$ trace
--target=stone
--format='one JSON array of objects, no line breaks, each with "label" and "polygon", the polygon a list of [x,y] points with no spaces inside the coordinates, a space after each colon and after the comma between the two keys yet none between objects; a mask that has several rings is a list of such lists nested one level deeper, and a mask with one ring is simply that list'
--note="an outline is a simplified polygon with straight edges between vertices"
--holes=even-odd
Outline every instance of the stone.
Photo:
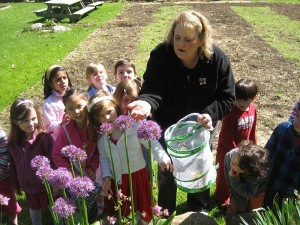
[{"label": "stone", "polygon": [[43,23],[34,23],[33,25],[32,23],[31,30],[34,31],[38,31],[42,30],[44,26]]},{"label": "stone", "polygon": [[70,31],[71,29],[64,26],[59,25],[55,25],[57,26],[52,27],[52,32],[61,32]]},{"label": "stone", "polygon": [[172,222],[172,225],[218,225],[214,219],[203,212],[189,212],[176,216],[175,217]]}]

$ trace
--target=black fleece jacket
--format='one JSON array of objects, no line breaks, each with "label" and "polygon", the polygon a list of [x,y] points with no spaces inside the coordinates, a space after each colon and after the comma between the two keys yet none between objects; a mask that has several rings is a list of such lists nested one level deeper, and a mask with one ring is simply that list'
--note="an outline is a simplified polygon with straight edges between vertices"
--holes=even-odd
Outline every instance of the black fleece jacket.
[{"label": "black fleece jacket", "polygon": [[153,118],[164,129],[175,123],[180,119],[190,113],[196,112],[199,113],[206,113],[210,115],[213,121],[214,126],[217,121],[222,119],[230,110],[234,104],[235,98],[234,78],[232,72],[229,59],[225,53],[217,46],[213,45],[213,54],[210,60],[200,60],[194,69],[189,69],[184,66],[176,55],[172,46],[165,43],[161,43],[151,52],[143,78],[144,82],[141,89],[139,99],[146,101],[151,105]]}]

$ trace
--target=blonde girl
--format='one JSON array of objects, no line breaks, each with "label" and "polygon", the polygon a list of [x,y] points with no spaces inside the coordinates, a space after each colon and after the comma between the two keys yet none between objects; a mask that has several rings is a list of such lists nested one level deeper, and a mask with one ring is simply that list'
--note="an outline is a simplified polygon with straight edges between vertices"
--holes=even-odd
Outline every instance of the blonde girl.
[{"label": "blonde girl", "polygon": [[43,113],[46,125],[46,128],[49,133],[52,133],[53,138],[56,139],[60,126],[61,125],[66,123],[69,119],[65,114],[64,109],[64,105],[62,101],[62,97],[65,93],[65,91],[72,87],[71,81],[66,70],[62,66],[58,65],[51,65],[46,71],[43,77],[44,90],[44,94]]},{"label": "blonde girl", "polygon": [[[126,131],[127,137],[127,145],[130,150],[129,155],[131,170],[134,205],[135,209],[143,214],[141,222],[145,223],[151,220],[152,210],[151,211],[150,186],[145,161],[142,152],[142,145],[147,145],[147,141],[137,138],[137,129],[138,123],[133,123],[133,126]],[[100,163],[103,181],[103,189],[104,193],[108,194],[112,193],[108,190],[113,190],[114,185],[113,182],[117,182],[124,195],[129,196],[129,179],[128,170],[126,162],[124,136],[123,131],[117,128],[115,128],[110,135],[110,145],[112,148],[114,164],[116,167],[116,179],[118,180],[113,181],[111,162],[109,151],[108,142],[105,135],[101,136],[98,141],[98,146],[100,157]],[[120,109],[115,99],[111,96],[104,93],[98,92],[90,99],[88,107],[90,120],[94,127],[99,127],[101,124],[111,122],[112,124],[120,114]],[[170,159],[161,146],[158,141],[152,141],[154,152],[162,168],[172,171],[173,167]],[[127,216],[130,212],[128,202],[124,202],[122,206],[123,213]]]},{"label": "blonde girl", "polygon": [[9,174],[13,188],[17,194],[20,194],[22,189],[25,192],[26,200],[28,206],[30,210],[30,214],[33,225],[41,225],[42,221],[41,210],[49,208],[48,207],[47,193],[41,180],[36,176],[35,171],[31,168],[30,163],[35,156],[40,155],[47,157],[50,161],[53,169],[54,165],[51,154],[53,146],[53,137],[48,133],[44,132],[44,127],[42,123],[41,115],[35,104],[31,100],[25,99],[17,99],[12,105],[10,109],[10,121],[11,127],[8,142],[8,148],[10,156],[10,163]]},{"label": "blonde girl", "polygon": [[107,83],[107,78],[108,76],[105,68],[101,63],[95,64],[96,63],[91,63],[87,66],[86,71],[86,80],[89,85],[88,92],[89,97],[92,97],[96,92],[100,90],[109,92],[111,95],[114,91],[115,89],[116,88],[111,85]]}]

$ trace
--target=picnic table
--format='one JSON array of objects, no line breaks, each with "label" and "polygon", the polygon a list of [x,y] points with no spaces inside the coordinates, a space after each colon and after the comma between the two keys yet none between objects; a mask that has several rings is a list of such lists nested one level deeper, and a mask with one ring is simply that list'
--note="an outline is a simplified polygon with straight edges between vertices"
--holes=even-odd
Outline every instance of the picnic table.
[{"label": "picnic table", "polygon": [[82,0],[51,0],[44,3],[48,6],[45,8],[38,10],[34,11],[35,14],[40,17],[61,19],[68,18],[72,20],[77,20],[81,19],[81,17],[89,13],[95,9],[97,5],[102,5],[104,1],[95,2],[92,0],[90,0],[91,2],[87,4]]}]

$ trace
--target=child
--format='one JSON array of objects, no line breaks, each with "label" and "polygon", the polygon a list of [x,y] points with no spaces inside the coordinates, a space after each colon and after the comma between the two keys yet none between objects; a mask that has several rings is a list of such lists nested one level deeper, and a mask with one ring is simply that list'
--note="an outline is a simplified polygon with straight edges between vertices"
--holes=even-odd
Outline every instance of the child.
[{"label": "child", "polygon": [[45,119],[46,127],[47,131],[51,133],[55,141],[58,134],[59,129],[61,125],[66,123],[69,119],[65,114],[64,109],[64,105],[62,101],[62,97],[67,89],[72,87],[71,82],[66,70],[61,66],[57,65],[53,65],[47,69],[44,76],[43,75],[44,93],[43,114]]},{"label": "child", "polygon": [[0,194],[4,196],[9,198],[8,205],[2,205],[0,208],[0,214],[2,214],[2,209],[7,215],[9,224],[12,224],[17,225],[18,221],[17,214],[21,212],[21,210],[22,210],[17,201],[15,195],[13,188],[12,188],[9,180],[8,161],[9,155],[7,147],[7,138],[5,133],[3,129],[1,127],[0,130]]},{"label": "child", "polygon": [[229,206],[230,200],[230,194],[229,189],[226,184],[224,176],[224,158],[227,152],[234,148],[236,148],[242,140],[251,140],[255,143],[257,143],[256,132],[256,124],[257,118],[256,107],[251,103],[255,100],[258,90],[256,85],[252,80],[242,79],[237,82],[235,86],[236,98],[235,104],[229,113],[223,118],[222,123],[222,127],[219,136],[217,151],[216,156],[216,161],[219,165],[217,172],[216,188],[215,195],[215,200],[218,206],[225,209]]},{"label": "child", "polygon": [[270,151],[270,155],[273,166],[270,177],[270,180],[268,188],[266,192],[265,203],[265,207],[272,206],[274,197],[277,193],[280,205],[283,198],[297,197],[294,193],[295,190],[300,191],[300,124],[300,105],[299,105],[296,112],[296,116],[293,120],[281,123],[276,127],[267,143],[265,147]]},{"label": "child", "polygon": [[[132,176],[134,205],[136,210],[144,214],[143,215],[141,221],[143,223],[150,221],[152,213],[150,196],[151,196],[149,180],[146,169],[146,164],[142,152],[142,145],[147,146],[148,142],[142,139],[138,139],[137,134],[137,129],[138,123],[134,122],[132,127],[127,129],[127,141],[128,149],[130,149],[130,161]],[[94,126],[98,126],[104,123],[110,122],[114,122],[116,118],[120,115],[120,110],[115,99],[111,96],[105,95],[105,93],[97,92],[89,101],[88,109],[91,122]],[[126,158],[123,131],[115,128],[110,135],[110,139],[116,170],[117,182],[124,195],[129,196],[129,179]],[[98,146],[100,157],[100,163],[103,181],[103,190],[107,195],[109,189],[114,190],[114,186],[111,181],[113,177],[110,159],[108,143],[105,135],[102,135],[98,141]],[[156,156],[162,169],[173,171],[173,167],[170,159],[156,139],[152,144]],[[125,215],[129,215],[129,206],[127,202],[122,204],[122,209]]]},{"label": "child", "polygon": [[9,175],[14,191],[18,194],[20,194],[22,189],[25,192],[26,200],[28,206],[30,210],[30,214],[33,225],[41,225],[42,223],[41,209],[48,209],[48,202],[46,190],[41,180],[36,176],[35,171],[31,168],[30,163],[35,156],[40,155],[47,157],[51,163],[51,167],[55,168],[52,158],[53,138],[49,133],[43,132],[43,126],[40,112],[38,110],[36,105],[31,100],[23,99],[17,99],[12,105],[10,109],[10,121],[11,127],[8,144],[10,159]]},{"label": "child", "polygon": [[127,116],[129,112],[128,110],[127,105],[137,99],[140,89],[136,83],[136,82],[130,79],[126,79],[119,82],[114,93],[114,96],[119,105],[121,110],[121,114],[126,114]]},{"label": "child", "polygon": [[98,64],[92,63],[90,63],[86,69],[86,79],[89,84],[88,93],[89,98],[93,96],[97,91],[101,90],[109,92],[111,95],[114,91],[115,89],[116,88],[106,82],[107,78],[107,73],[103,65],[99,63]]},{"label": "child", "polygon": [[296,116],[297,114],[297,109],[299,108],[300,104],[300,97],[299,99],[295,105],[295,106],[292,111],[290,115],[289,121],[293,120]]},{"label": "child", "polygon": [[268,150],[264,148],[259,146],[248,140],[241,142],[238,148],[232,150],[226,154],[224,162],[224,171],[226,182],[230,189],[231,193],[231,205],[227,211],[228,214],[249,212],[254,209],[262,207],[263,202],[266,188],[268,181],[268,176],[270,169],[270,162],[269,157]]},{"label": "child", "polygon": [[[80,89],[69,89],[63,97],[63,102],[65,106],[65,111],[68,115],[70,117],[70,121],[66,124],[60,127],[59,134],[57,138],[54,143],[53,151],[52,156],[55,163],[57,167],[63,167],[68,168],[71,172],[69,160],[61,155],[61,149],[68,145],[73,145],[87,152],[87,160],[81,164],[84,173],[92,180],[95,181],[96,175],[96,171],[99,166],[99,156],[96,141],[91,141],[89,137],[88,128],[88,115],[86,105],[87,107],[88,96],[87,92]],[[79,175],[79,169],[78,171],[75,166],[75,171]],[[99,169],[98,173],[101,171]]]},{"label": "child", "polygon": [[137,84],[140,89],[142,84],[142,79],[139,77],[137,75],[136,67],[133,61],[126,59],[121,59],[116,62],[114,68],[114,75],[117,82],[119,83],[123,80],[129,79],[134,80]]}]

